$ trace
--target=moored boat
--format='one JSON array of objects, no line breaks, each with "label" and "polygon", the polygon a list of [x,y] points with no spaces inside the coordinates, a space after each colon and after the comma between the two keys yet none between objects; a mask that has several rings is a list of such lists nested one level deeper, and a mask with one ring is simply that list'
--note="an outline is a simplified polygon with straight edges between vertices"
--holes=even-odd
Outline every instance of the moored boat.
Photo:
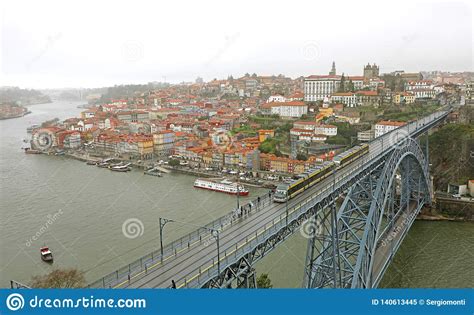
[{"label": "moored boat", "polygon": [[132,170],[128,167],[113,167],[109,169],[112,171],[121,172],[126,172]]},{"label": "moored boat", "polygon": [[26,154],[41,154],[42,152],[38,150],[35,150],[30,148],[26,148],[24,149]]},{"label": "moored boat", "polygon": [[151,168],[151,169],[146,170],[145,169],[144,174],[149,175],[160,177],[164,176],[162,174],[162,173],[159,169],[155,168]]},{"label": "moored boat", "polygon": [[109,166],[109,169],[113,171],[124,172],[130,171],[132,169],[129,167],[131,164],[132,163],[127,163],[125,164],[121,162],[121,163]]},{"label": "moored boat", "polygon": [[231,182],[227,180],[223,180],[219,181],[220,180],[206,179],[197,179],[194,183],[194,187],[204,189],[221,192],[234,195],[246,196],[250,193],[243,185],[236,183]]}]

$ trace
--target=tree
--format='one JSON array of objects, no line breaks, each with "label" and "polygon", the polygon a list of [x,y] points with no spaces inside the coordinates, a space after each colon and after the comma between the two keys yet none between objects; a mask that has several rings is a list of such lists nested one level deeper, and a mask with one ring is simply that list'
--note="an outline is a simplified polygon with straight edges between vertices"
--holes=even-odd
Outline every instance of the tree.
[{"label": "tree", "polygon": [[176,159],[171,159],[170,161],[169,159],[168,165],[173,166],[173,167],[176,166],[180,165],[180,161]]},{"label": "tree", "polygon": [[263,273],[257,277],[257,288],[264,288],[266,289],[271,288],[274,286],[271,284],[271,280],[268,275],[269,274]]},{"label": "tree", "polygon": [[342,74],[339,87],[338,92],[344,92],[346,91],[345,88],[346,83],[344,82],[346,82],[344,74]]},{"label": "tree", "polygon": [[298,154],[297,152],[296,159],[299,160],[306,161],[308,159],[307,155],[301,152],[299,152]]},{"label": "tree", "polygon": [[351,92],[354,92],[355,90],[354,84],[352,80],[349,80],[348,83],[348,88],[347,90]]},{"label": "tree", "polygon": [[265,141],[260,144],[259,149],[261,152],[266,153],[274,153],[275,151],[275,146],[276,148],[274,141],[271,140],[273,139],[266,139]]},{"label": "tree", "polygon": [[84,276],[82,272],[76,269],[55,269],[50,273],[45,275],[39,276],[34,276],[32,279],[31,287],[36,288],[80,288],[85,286],[85,280]]}]

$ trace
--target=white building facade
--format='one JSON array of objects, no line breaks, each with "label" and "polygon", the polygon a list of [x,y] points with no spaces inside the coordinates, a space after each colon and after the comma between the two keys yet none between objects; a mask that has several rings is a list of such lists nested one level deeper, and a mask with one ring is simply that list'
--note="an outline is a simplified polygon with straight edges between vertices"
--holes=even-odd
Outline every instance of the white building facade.
[{"label": "white building facade", "polygon": [[271,114],[277,114],[281,117],[287,117],[298,118],[308,113],[308,106],[302,102],[298,102],[294,101],[296,102],[282,102],[281,104],[272,106],[271,110]]},{"label": "white building facade", "polygon": [[382,122],[378,122],[375,126],[375,138],[376,138],[399,127],[403,126],[406,124],[404,122],[392,121],[380,121]]},{"label": "white building facade", "polygon": [[304,100],[309,102],[322,100],[326,97],[330,98],[332,94],[338,91],[340,84],[341,77],[336,75],[329,75],[319,76],[313,75],[305,78],[304,83]]}]

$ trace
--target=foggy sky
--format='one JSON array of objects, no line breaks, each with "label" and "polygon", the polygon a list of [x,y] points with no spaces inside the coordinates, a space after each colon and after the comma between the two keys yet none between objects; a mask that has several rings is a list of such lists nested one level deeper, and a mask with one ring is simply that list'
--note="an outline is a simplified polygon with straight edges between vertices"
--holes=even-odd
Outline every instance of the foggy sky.
[{"label": "foggy sky", "polygon": [[362,75],[362,66],[368,62],[380,64],[381,73],[402,69],[408,72],[426,70],[473,71],[472,6],[468,1],[431,2],[427,1],[268,1],[249,0],[229,1],[112,1],[8,1],[2,4],[0,85],[12,85],[30,88],[75,87],[95,87],[155,81],[179,82],[193,81],[198,75],[209,81],[214,78],[239,77],[247,72],[261,75],[284,74],[294,78],[301,75],[326,74],[335,60],[338,74]]}]

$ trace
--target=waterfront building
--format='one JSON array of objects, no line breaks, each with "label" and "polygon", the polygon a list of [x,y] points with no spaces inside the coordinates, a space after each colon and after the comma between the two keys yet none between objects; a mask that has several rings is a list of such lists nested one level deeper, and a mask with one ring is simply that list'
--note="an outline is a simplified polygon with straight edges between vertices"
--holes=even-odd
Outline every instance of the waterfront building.
[{"label": "waterfront building", "polygon": [[140,159],[145,160],[152,159],[153,157],[154,149],[154,145],[153,136],[149,135],[136,135],[134,140],[137,142],[138,153]]},{"label": "waterfront building", "polygon": [[72,149],[76,149],[80,147],[82,143],[81,138],[81,133],[77,131],[67,130],[61,130],[63,131],[58,131],[56,134],[57,143],[59,148]]},{"label": "waterfront building", "polygon": [[173,154],[173,150],[175,139],[175,134],[173,131],[169,130],[166,130],[153,134],[154,152],[156,156],[160,157],[169,156]]}]

